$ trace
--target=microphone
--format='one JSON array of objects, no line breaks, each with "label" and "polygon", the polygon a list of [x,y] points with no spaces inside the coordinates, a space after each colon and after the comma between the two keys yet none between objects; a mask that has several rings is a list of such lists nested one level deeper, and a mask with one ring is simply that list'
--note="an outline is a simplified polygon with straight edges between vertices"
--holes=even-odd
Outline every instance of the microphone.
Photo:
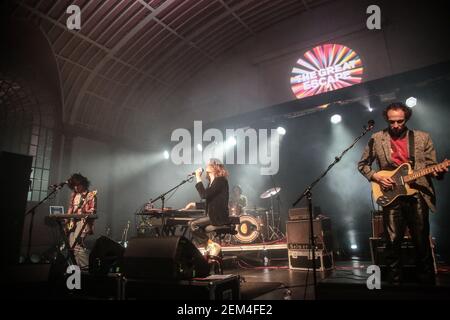
[{"label": "microphone", "polygon": [[[188,177],[195,176],[195,171],[191,173],[188,175]],[[202,171],[200,172],[202,173],[205,171],[203,170],[205,169],[201,168]]]},{"label": "microphone", "polygon": [[374,127],[375,123],[375,121],[373,120],[369,120],[368,123],[368,125],[366,129],[369,130],[370,130]]},{"label": "microphone", "polygon": [[63,181],[65,182],[62,182],[58,184],[54,184],[49,186],[49,188],[61,188],[65,185],[68,184],[68,181]]}]

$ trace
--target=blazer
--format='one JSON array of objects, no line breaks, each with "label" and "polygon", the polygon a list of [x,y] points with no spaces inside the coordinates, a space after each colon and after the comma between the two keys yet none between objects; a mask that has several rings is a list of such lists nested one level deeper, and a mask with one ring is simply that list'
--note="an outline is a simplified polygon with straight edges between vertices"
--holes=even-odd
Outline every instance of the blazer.
[{"label": "blazer", "polygon": [[198,182],[195,186],[201,198],[206,200],[206,212],[209,217],[211,221],[211,224],[216,226],[220,225],[229,224],[228,200],[229,202],[229,189],[228,180],[224,177],[216,177],[208,188],[205,189],[202,182]]},{"label": "blazer", "polygon": [[[358,169],[362,175],[366,177],[370,182],[373,175],[376,171],[372,168],[372,164],[375,160],[380,170],[393,170],[398,166],[391,160],[391,146],[390,144],[391,138],[387,129],[374,133],[368,143],[358,164]],[[436,164],[436,152],[433,143],[429,134],[423,131],[413,130],[414,134],[414,150],[409,150],[409,134],[412,131],[408,130],[408,151],[411,158],[412,153],[415,158],[413,170],[418,170]],[[420,178],[411,183],[411,187],[418,190],[431,210],[436,212],[436,203],[435,192],[432,181],[431,176],[429,175]]]}]

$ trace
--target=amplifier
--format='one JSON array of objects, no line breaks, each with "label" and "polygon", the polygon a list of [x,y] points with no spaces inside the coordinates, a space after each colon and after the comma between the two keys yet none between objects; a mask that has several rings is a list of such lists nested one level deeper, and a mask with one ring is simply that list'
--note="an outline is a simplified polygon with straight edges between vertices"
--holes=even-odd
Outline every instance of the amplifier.
[{"label": "amplifier", "polygon": [[305,220],[309,219],[309,214],[307,206],[306,208],[292,208],[288,210],[289,218],[289,220]]},{"label": "amplifier", "polygon": [[[287,221],[286,225],[288,249],[297,250],[306,250],[310,249],[310,225],[309,220],[297,220],[295,221]],[[313,220],[313,229],[314,231],[316,248],[322,250],[328,251],[332,252],[333,248],[331,226],[331,219],[326,217],[323,217]]]}]

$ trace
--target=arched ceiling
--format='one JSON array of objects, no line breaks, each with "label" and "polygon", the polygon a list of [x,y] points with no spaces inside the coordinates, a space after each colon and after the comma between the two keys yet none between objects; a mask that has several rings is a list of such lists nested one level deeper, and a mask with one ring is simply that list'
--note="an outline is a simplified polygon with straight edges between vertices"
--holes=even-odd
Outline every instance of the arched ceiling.
[{"label": "arched ceiling", "polygon": [[[92,131],[109,132],[118,136],[137,136],[140,128],[145,125],[144,114],[163,112],[171,95],[200,69],[216,59],[222,53],[250,37],[282,20],[322,4],[330,0],[135,0],[13,0],[10,14],[15,18],[32,20],[46,35],[55,55],[60,74],[63,103],[63,118],[65,123]],[[69,15],[65,10],[72,4],[81,7],[81,30],[72,32],[65,26]]]}]

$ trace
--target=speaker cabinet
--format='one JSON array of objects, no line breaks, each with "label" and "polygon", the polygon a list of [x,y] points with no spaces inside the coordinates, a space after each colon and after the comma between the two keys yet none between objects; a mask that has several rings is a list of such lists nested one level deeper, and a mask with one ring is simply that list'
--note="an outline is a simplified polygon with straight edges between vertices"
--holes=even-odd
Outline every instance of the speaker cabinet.
[{"label": "speaker cabinet", "polygon": [[[312,269],[313,265],[312,252],[310,242],[310,220],[297,220],[293,221],[288,221],[286,225],[288,247],[289,269],[304,270]],[[315,237],[316,250],[315,253],[315,263],[317,270],[323,271],[334,268],[333,254],[332,251],[333,247],[332,243],[331,224],[331,219],[324,217],[313,220],[313,229]]]},{"label": "speaker cabinet", "polygon": [[[310,225],[309,220],[297,220],[295,221],[288,221],[286,225],[287,234],[288,250],[305,250],[310,249]],[[331,220],[328,218],[322,218],[313,220],[313,228],[315,237],[315,241],[317,249],[328,251],[332,252],[333,246],[332,241],[331,224]]]},{"label": "speaker cabinet", "polygon": [[89,269],[90,273],[95,274],[106,274],[110,272],[117,272],[122,258],[125,250],[123,246],[109,238],[104,236],[102,236],[97,239],[91,252],[89,256]]},{"label": "speaker cabinet", "polygon": [[16,154],[2,151],[0,154],[0,193],[1,233],[1,243],[2,247],[1,254],[1,268],[10,265],[17,264],[19,261],[23,229],[27,200],[27,194],[29,189],[32,160],[31,156]]},{"label": "speaker cabinet", "polygon": [[140,278],[153,279],[159,281],[173,280],[174,281],[191,279],[197,277],[205,277],[209,275],[209,267],[207,262],[198,249],[187,239],[183,237],[161,237],[159,238],[134,238],[130,240],[124,254],[122,268],[123,274],[129,278]]}]

